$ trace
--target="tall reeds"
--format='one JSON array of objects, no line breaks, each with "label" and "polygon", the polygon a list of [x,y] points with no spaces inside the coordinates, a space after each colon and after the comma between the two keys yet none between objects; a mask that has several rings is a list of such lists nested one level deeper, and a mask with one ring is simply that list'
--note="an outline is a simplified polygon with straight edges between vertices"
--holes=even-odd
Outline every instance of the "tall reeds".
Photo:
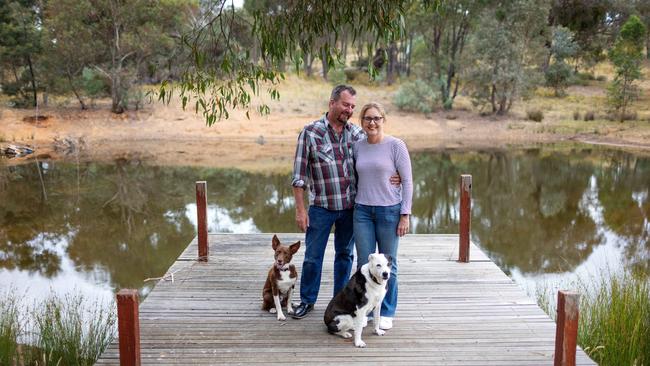
[{"label": "tall reeds", "polygon": [[27,307],[23,314],[19,314],[20,302],[10,292],[0,295],[0,365],[93,365],[101,354],[114,338],[116,318],[113,304],[104,304],[87,300],[81,295],[68,295],[61,297],[54,294],[32,307]]},{"label": "tall reeds", "polygon": [[[582,278],[572,283],[570,287],[581,294],[578,336],[578,343],[587,354],[601,366],[614,365],[632,365],[637,366],[650,365],[650,284],[648,276],[624,273],[607,273],[591,278]],[[537,288],[537,298],[540,305],[548,314],[555,318],[556,294],[550,293],[548,289],[541,289]]]},{"label": "tall reeds", "polygon": [[15,295],[7,293],[0,295],[0,365],[12,365],[17,358],[18,352],[18,345],[17,340],[21,330],[21,326],[18,308],[18,302]]}]

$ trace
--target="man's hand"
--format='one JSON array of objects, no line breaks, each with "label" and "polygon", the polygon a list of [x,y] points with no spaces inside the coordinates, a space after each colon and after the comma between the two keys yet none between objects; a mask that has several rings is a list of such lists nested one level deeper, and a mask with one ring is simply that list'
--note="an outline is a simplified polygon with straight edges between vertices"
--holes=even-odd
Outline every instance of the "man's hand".
[{"label": "man's hand", "polygon": [[304,206],[304,187],[293,187],[294,198],[295,200],[296,216],[295,218],[297,226],[299,227],[302,232],[306,232],[307,228],[309,225],[309,220],[307,212]]},{"label": "man's hand", "polygon": [[391,185],[393,185],[397,186],[401,185],[401,177],[397,171],[396,173],[389,178],[389,181]]},{"label": "man's hand", "polygon": [[401,215],[400,218],[397,229],[397,235],[400,237],[404,236],[405,234],[409,232],[409,215]]},{"label": "man's hand", "polygon": [[297,208],[296,209],[296,218],[295,218],[297,226],[299,227],[302,232],[306,232],[307,229],[309,225],[309,220],[308,215],[304,207],[299,207]]}]

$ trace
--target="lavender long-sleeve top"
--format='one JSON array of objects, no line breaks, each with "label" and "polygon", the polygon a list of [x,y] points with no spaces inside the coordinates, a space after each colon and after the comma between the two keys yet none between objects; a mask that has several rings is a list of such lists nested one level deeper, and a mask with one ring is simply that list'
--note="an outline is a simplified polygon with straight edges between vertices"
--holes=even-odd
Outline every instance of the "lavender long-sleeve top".
[{"label": "lavender long-sleeve top", "polygon": [[[372,206],[392,206],[401,202],[400,214],[411,214],[413,189],[412,171],[410,157],[405,143],[400,139],[390,136],[385,136],[380,143],[371,144],[365,139],[355,142],[354,147],[355,166],[358,177],[357,193],[355,203]],[[394,175],[397,170],[401,176],[401,187],[393,185],[389,182],[390,176]]]}]

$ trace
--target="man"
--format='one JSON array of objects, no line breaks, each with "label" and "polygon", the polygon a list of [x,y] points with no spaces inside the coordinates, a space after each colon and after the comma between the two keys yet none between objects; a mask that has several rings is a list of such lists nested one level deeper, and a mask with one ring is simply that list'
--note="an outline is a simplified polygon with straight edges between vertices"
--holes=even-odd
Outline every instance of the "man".
[{"label": "man", "polygon": [[[351,149],[353,142],[365,137],[361,128],[348,122],[352,115],[356,101],[356,91],[351,86],[339,85],[332,90],[328,111],[321,119],[305,126],[299,135],[295,157],[292,183],[296,209],[296,222],[299,228],[306,233],[305,243],[306,247],[301,276],[300,294],[301,302],[294,312],[293,317],[299,319],[304,317],[312,310],[317,298],[320,286],[323,259],[331,227],[335,226],[334,241],[335,249],[334,272],[334,295],[345,286],[349,278],[353,260],[353,208],[356,185],[354,176],[353,155]],[[305,211],[304,192],[309,185],[309,211]]]},{"label": "man", "polygon": [[[334,239],[335,252],[334,267],[334,295],[344,288],[350,276],[353,259],[353,209],[356,190],[352,146],[355,141],[365,138],[365,134],[360,127],[348,122],[352,115],[356,101],[356,91],[349,85],[338,85],[332,90],[327,113],[320,119],[305,126],[299,135],[294,163],[292,183],[296,209],[296,222],[299,228],[306,233],[305,243],[306,247],[301,276],[300,294],[301,300],[292,317],[298,319],[305,317],[313,308],[318,296],[320,286],[323,258],[332,226],[335,226]],[[309,185],[309,211],[305,211],[304,192]],[[399,185],[400,179],[398,175],[391,177],[391,183]]]}]

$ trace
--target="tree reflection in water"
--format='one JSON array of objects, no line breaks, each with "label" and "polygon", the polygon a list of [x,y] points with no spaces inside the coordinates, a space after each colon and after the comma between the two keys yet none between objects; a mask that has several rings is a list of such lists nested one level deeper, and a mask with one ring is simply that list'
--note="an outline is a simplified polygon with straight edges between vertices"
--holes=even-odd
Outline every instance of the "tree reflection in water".
[{"label": "tree reflection in water", "polygon": [[[49,163],[41,166],[43,186],[35,164],[0,168],[0,268],[32,273],[48,278],[56,277],[61,270],[62,257],[72,262],[76,271],[88,277],[101,273],[99,282],[108,282],[112,288],[143,287],[143,278],[161,277],[195,235],[194,220],[188,210],[195,201],[194,181],[208,181],[208,203],[228,217],[228,222],[253,224],[229,227],[223,222],[216,222],[216,231],[231,231],[234,227],[263,232],[295,232],[293,197],[288,174],[260,174],[231,169],[147,166],[137,161],[118,160],[114,165]],[[618,151],[581,149],[562,151],[547,149],[531,149],[511,152],[497,151],[467,152],[422,152],[412,154],[414,175],[413,232],[418,233],[457,233],[459,174],[473,174],[472,239],[483,248],[502,269],[531,275],[572,271],[613,236],[627,267],[649,272],[650,201],[648,195],[650,176],[650,158]],[[42,187],[47,189],[48,200],[43,200]]]}]

